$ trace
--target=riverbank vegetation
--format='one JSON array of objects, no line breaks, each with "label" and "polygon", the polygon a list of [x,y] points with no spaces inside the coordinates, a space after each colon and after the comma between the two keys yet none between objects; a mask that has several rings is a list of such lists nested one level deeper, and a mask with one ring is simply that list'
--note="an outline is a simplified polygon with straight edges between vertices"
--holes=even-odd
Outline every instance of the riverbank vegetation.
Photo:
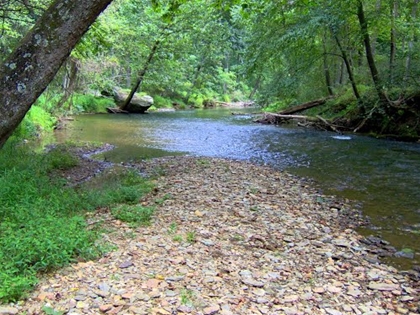
[{"label": "riverbank vegetation", "polygon": [[[155,99],[154,108],[164,107],[187,108],[214,104],[214,100],[225,102],[252,99],[268,111],[275,112],[320,98],[329,98],[326,103],[306,113],[312,116],[321,116],[333,125],[341,126],[346,131],[370,133],[380,135],[394,135],[414,140],[420,136],[420,86],[418,78],[420,74],[419,35],[419,4],[417,0],[368,2],[360,0],[310,3],[299,1],[274,3],[257,1],[170,1],[115,0],[97,20],[72,52],[36,103],[38,116],[44,110],[45,116],[41,122],[29,114],[20,131],[21,136],[38,133],[33,129],[50,129],[49,115],[58,116],[70,113],[101,112],[114,101],[102,95],[111,95],[114,88],[118,87],[151,95]],[[49,3],[32,0],[28,6],[21,2],[1,6],[4,17],[0,47],[5,54],[10,53],[30,27],[43,15]]]},{"label": "riverbank vegetation", "polygon": [[[134,224],[144,224],[148,222],[153,212],[153,208],[147,208],[137,205],[139,199],[151,189],[152,185],[136,173],[122,170],[106,173],[88,184],[70,182],[64,175],[79,167],[83,169],[82,161],[74,154],[74,148],[67,146],[60,146],[41,154],[34,153],[22,146],[8,144],[0,152],[0,302],[19,300],[37,283],[39,275],[66,265],[72,262],[92,259],[99,256],[110,249],[110,245],[100,241],[101,231],[101,224],[88,225],[87,218],[97,210],[110,211],[117,219]],[[125,207],[124,216],[118,212],[120,207]],[[86,174],[87,167],[80,175],[88,176],[93,174]]]}]

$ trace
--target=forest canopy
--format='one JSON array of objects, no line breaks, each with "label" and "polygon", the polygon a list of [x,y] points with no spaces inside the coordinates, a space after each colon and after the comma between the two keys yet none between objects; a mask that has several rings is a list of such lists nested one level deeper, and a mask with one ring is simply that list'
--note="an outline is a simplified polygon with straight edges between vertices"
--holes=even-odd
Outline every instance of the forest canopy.
[{"label": "forest canopy", "polygon": [[[54,116],[67,112],[99,111],[109,104],[109,100],[99,99],[101,94],[111,94],[114,88],[131,89],[153,96],[156,107],[199,107],[213,100],[225,102],[251,99],[268,110],[277,111],[324,97],[328,101],[314,111],[352,130],[419,137],[420,70],[419,41],[419,0],[365,1],[360,0],[342,1],[268,1],[234,0],[230,1],[134,0],[114,0],[93,24],[89,22],[89,30],[64,58],[56,75],[45,81],[45,86],[25,109],[25,113],[33,103]],[[30,0],[2,1],[0,5],[1,25],[0,48],[3,56],[10,56],[35,23],[39,21],[51,7],[60,5],[64,1]],[[112,1],[97,1],[102,7],[92,15],[97,15]],[[66,37],[61,37],[62,45],[67,46]],[[7,87],[2,85],[2,96]],[[40,78],[30,77],[33,82]]]}]

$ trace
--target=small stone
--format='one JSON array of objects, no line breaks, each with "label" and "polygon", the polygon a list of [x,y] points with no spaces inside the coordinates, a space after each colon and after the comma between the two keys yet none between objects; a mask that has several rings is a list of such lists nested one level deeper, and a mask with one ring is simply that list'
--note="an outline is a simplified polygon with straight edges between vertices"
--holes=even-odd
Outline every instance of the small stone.
[{"label": "small stone", "polygon": [[125,293],[121,295],[122,299],[124,299],[128,300],[132,298],[134,296],[133,293]]},{"label": "small stone", "polygon": [[135,264],[131,261],[126,261],[119,265],[119,268],[124,269],[128,268],[134,265]]},{"label": "small stone", "polygon": [[283,302],[286,303],[291,303],[295,302],[299,300],[299,296],[297,295],[287,295],[289,296],[285,296],[283,299]]},{"label": "small stone", "polygon": [[409,311],[406,309],[399,307],[397,307],[396,310],[397,313],[402,314],[407,314]]},{"label": "small stone", "polygon": [[361,291],[356,288],[352,287],[354,288],[349,288],[348,292],[346,293],[349,295],[355,297],[357,297],[361,295]]},{"label": "small stone", "polygon": [[110,290],[110,286],[106,283],[101,283],[98,285],[98,289],[104,292],[109,292]]},{"label": "small stone", "polygon": [[177,282],[182,280],[186,277],[182,275],[183,276],[176,276],[168,277],[165,279],[167,283],[168,282]]},{"label": "small stone", "polygon": [[253,293],[254,294],[261,297],[262,295],[263,297],[266,293],[265,290],[261,289],[255,289],[252,291]]},{"label": "small stone", "polygon": [[150,296],[146,294],[137,294],[136,296],[138,300],[144,301],[146,302],[150,300]]},{"label": "small stone", "polygon": [[0,314],[9,315],[13,315],[18,314],[19,310],[15,308],[11,307],[0,307]]},{"label": "small stone", "polygon": [[161,292],[157,290],[153,290],[153,291],[149,293],[150,298],[159,298],[161,296]]},{"label": "small stone", "polygon": [[182,305],[178,307],[177,310],[183,313],[190,313],[192,312],[192,308],[188,306],[184,305]]},{"label": "small stone", "polygon": [[104,304],[106,305],[101,305],[99,306],[99,310],[102,312],[106,312],[112,309],[113,307],[113,305],[109,304]]},{"label": "small stone", "polygon": [[386,283],[370,282],[368,286],[369,289],[381,291],[392,291],[400,289],[398,285]]},{"label": "small stone", "polygon": [[341,288],[334,286],[331,285],[327,287],[327,290],[332,293],[339,293],[341,292]]},{"label": "small stone", "polygon": [[345,248],[351,247],[351,243],[348,241],[344,239],[336,239],[332,241],[333,244],[339,247],[347,247]]},{"label": "small stone", "polygon": [[203,309],[203,314],[206,315],[210,315],[218,313],[220,311],[220,307],[219,305],[215,305],[213,306],[207,307]]},{"label": "small stone", "polygon": [[96,294],[96,295],[104,298],[105,297],[109,296],[110,294],[110,292],[108,292],[100,290],[94,290],[94,294]]},{"label": "small stone", "polygon": [[176,292],[172,290],[167,290],[166,292],[165,290],[165,295],[168,297],[173,297],[177,295],[177,292]]},{"label": "small stone", "polygon": [[245,279],[241,279],[242,283],[244,283],[244,284],[256,287],[263,287],[264,285],[264,283],[256,280],[252,278],[243,278]]},{"label": "small stone", "polygon": [[162,281],[155,279],[149,279],[146,283],[147,288],[152,289],[156,288],[160,285],[158,284]]},{"label": "small stone", "polygon": [[204,239],[199,241],[206,246],[213,246],[216,244],[212,241],[207,239]]},{"label": "small stone", "polygon": [[328,308],[324,310],[328,313],[326,314],[335,315],[342,315],[343,313],[339,311],[329,308]]},{"label": "small stone", "polygon": [[266,304],[270,301],[269,300],[263,297],[258,297],[257,299],[257,303],[260,304]]},{"label": "small stone", "polygon": [[250,277],[252,276],[252,272],[248,270],[242,270],[238,273],[243,277]]},{"label": "small stone", "polygon": [[87,304],[82,301],[78,301],[76,304],[76,308],[78,309],[82,309],[88,306],[87,305]]},{"label": "small stone", "polygon": [[73,298],[77,301],[84,301],[88,298],[87,297],[86,295],[78,295]]},{"label": "small stone", "polygon": [[320,294],[325,293],[325,289],[322,287],[316,287],[311,290],[315,293],[319,293]]}]

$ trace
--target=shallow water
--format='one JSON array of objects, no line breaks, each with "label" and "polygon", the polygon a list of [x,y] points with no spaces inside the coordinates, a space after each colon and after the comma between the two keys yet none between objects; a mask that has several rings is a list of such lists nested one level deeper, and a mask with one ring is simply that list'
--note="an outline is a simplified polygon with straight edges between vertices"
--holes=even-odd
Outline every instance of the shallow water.
[{"label": "shallow water", "polygon": [[[370,216],[375,229],[359,231],[366,235],[377,235],[388,241],[399,250],[408,247],[416,252],[415,260],[393,259],[391,263],[401,268],[408,268],[414,264],[420,264],[420,144],[411,144],[353,135],[338,135],[334,133],[313,131],[298,128],[261,125],[253,123],[251,115],[231,115],[232,109],[202,110],[154,113],[143,115],[85,115],[76,117],[67,129],[57,133],[57,141],[72,140],[104,142],[118,146],[115,150],[105,153],[102,158],[113,162],[128,161],[137,161],[145,158],[183,154],[213,157],[221,157],[245,160],[268,165],[299,175],[315,179],[324,193],[338,195],[361,203],[363,212]],[[251,113],[254,109],[233,110]]]}]

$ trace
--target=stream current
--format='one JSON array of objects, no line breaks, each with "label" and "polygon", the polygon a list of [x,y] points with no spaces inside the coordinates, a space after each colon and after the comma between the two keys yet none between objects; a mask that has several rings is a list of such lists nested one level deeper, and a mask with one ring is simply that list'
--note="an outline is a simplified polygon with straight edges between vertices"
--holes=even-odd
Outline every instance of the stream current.
[{"label": "stream current", "polygon": [[[80,115],[63,130],[56,133],[57,141],[62,142],[67,140],[109,143],[116,146],[114,150],[104,153],[101,158],[114,162],[138,161],[147,158],[175,155],[187,155],[238,159],[271,166],[301,176],[313,179],[324,193],[350,199],[361,205],[362,212],[370,217],[373,227],[368,229],[359,229],[360,234],[378,236],[387,241],[399,251],[414,252],[414,259],[392,258],[390,262],[396,267],[404,269],[420,264],[420,144],[406,143],[394,141],[380,140],[358,135],[340,135],[294,127],[263,125],[253,123],[253,116],[249,114],[256,109],[216,109],[169,112],[156,112],[143,115]],[[244,115],[231,115],[232,111],[244,113]]]}]

